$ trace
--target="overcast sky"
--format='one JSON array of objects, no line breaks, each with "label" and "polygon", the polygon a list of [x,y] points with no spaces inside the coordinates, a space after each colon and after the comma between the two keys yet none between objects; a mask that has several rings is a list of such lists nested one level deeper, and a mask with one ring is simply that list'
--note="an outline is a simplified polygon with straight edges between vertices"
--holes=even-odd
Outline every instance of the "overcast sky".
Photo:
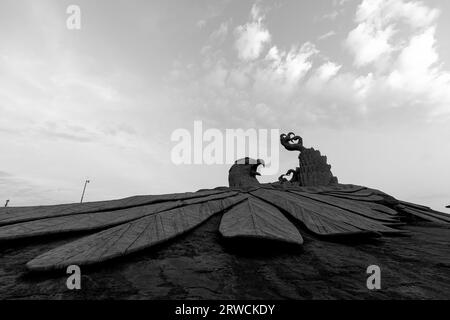
[{"label": "overcast sky", "polygon": [[[170,138],[173,131],[182,127],[192,131],[194,120],[202,120],[204,128],[236,128],[277,129],[302,135],[306,146],[318,148],[327,156],[333,172],[342,183],[353,183],[380,189],[401,199],[428,205],[443,212],[450,201],[450,2],[446,0],[412,1],[401,0],[253,1],[166,1],[48,1],[1,0],[0,6],[0,201],[11,200],[11,206],[79,202],[84,180],[90,178],[85,200],[92,201],[135,195],[181,192],[226,185],[229,165],[173,165],[170,153],[175,144]],[[297,165],[297,154],[280,149],[280,173],[263,177],[262,181],[274,181],[283,172]],[[66,9],[71,3],[81,7],[81,30],[68,30]]]}]

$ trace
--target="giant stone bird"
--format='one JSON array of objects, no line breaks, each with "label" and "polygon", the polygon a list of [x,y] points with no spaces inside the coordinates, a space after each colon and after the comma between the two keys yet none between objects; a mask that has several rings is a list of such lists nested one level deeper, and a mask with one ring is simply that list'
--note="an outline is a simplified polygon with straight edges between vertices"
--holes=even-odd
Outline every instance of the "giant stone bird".
[{"label": "giant stone bird", "polygon": [[0,208],[0,241],[28,238],[41,239],[44,235],[71,234],[78,232],[90,232],[90,234],[41,254],[27,263],[27,269],[34,271],[39,271],[64,268],[70,265],[87,265],[99,263],[151,247],[190,231],[215,215],[222,214],[219,231],[224,238],[245,241],[250,238],[270,240],[305,246],[301,232],[307,232],[319,238],[325,238],[332,241],[347,237],[372,237],[389,236],[406,233],[398,227],[418,219],[446,224],[450,222],[450,216],[427,207],[398,200],[378,190],[350,184],[340,184],[332,174],[326,159],[318,150],[304,148],[302,138],[290,133],[281,135],[280,142],[289,151],[299,151],[300,166],[281,176],[278,182],[262,184],[257,180],[258,168],[265,161],[246,158],[237,160],[229,172],[229,186],[193,192],[159,195],[137,196],[116,200],[85,203],[27,207],[10,207]]}]

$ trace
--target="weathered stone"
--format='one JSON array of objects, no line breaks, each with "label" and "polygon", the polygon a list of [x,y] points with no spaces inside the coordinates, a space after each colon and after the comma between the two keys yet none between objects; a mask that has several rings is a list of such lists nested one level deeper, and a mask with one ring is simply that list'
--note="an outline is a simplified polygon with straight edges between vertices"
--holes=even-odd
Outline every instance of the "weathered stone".
[{"label": "weathered stone", "polygon": [[302,244],[303,240],[299,232],[293,224],[278,210],[266,202],[254,197],[249,196],[247,200],[235,206],[223,215],[219,229],[222,235],[226,238],[232,238],[241,237],[246,238],[265,239],[282,241],[297,244]]},{"label": "weathered stone", "polygon": [[[400,201],[380,191],[359,186],[338,184],[332,174],[326,158],[317,150],[304,148],[301,138],[291,133],[279,137],[286,149],[300,151],[300,167],[293,171],[293,180],[261,185],[257,179],[257,168],[264,161],[245,158],[237,161],[229,171],[229,187],[187,193],[150,196],[139,196],[116,200],[90,203],[20,208],[0,208],[0,240],[7,241],[40,236],[40,242],[44,236],[71,232],[88,231],[93,233],[80,239],[51,248],[46,247],[27,256],[29,270],[59,269],[71,264],[86,265],[103,262],[164,243],[194,229],[216,214],[224,213],[219,230],[223,237],[220,241],[225,247],[231,238],[243,245],[252,239],[269,240],[299,245],[303,243],[302,230],[320,238],[325,237],[331,241],[346,239],[356,239],[404,234],[397,228],[420,221],[427,221],[446,226],[450,223],[450,217],[427,207]],[[361,240],[352,243],[357,245]]]},{"label": "weathered stone", "polygon": [[199,197],[222,193],[230,190],[217,189],[194,192],[179,193],[173,194],[157,195],[135,196],[122,199],[95,202],[79,203],[57,205],[45,206],[15,207],[0,208],[0,226],[9,224],[46,218],[97,212],[122,209],[146,205],[168,201],[174,201]]},{"label": "weathered stone", "polygon": [[185,206],[167,211],[157,213],[120,225],[56,248],[39,256],[27,263],[27,267],[31,270],[41,270],[58,269],[73,265],[86,265],[104,261],[144,249],[168,240],[188,231],[200,224],[212,216],[244,200],[246,196],[238,195],[222,199],[209,201]]},{"label": "weathered stone", "polygon": [[325,186],[339,183],[338,180],[331,172],[331,166],[327,162],[327,157],[321,155],[320,151],[316,150],[313,148],[305,148],[303,145],[303,141],[300,136],[296,136],[292,132],[287,135],[283,134],[280,137],[281,144],[289,151],[299,151],[299,168],[287,170],[286,174],[279,177],[279,182],[284,182],[289,181],[284,177],[287,176],[292,175],[290,182],[299,184],[301,186]]},{"label": "weathered stone", "polygon": [[206,192],[200,192],[200,195],[206,195],[208,196],[190,198],[182,200],[166,201],[149,205],[137,206],[129,208],[110,211],[103,211],[91,213],[66,215],[57,217],[39,219],[30,221],[13,224],[0,227],[0,241],[26,238],[44,235],[57,234],[84,231],[90,231],[113,226],[131,221],[150,215],[179,207],[226,198],[238,194],[235,192],[223,192],[210,195]]},{"label": "weathered stone", "polygon": [[[69,299],[92,300],[143,299],[289,299],[301,300],[308,299],[355,299],[359,300],[426,299],[448,299],[450,288],[450,257],[448,253],[450,234],[450,228],[446,225],[423,222],[401,228],[409,232],[409,237],[391,237],[385,241],[379,239],[363,241],[333,242],[304,232],[304,245],[289,247],[283,244],[242,241],[235,243],[223,240],[218,230],[221,217],[217,214],[193,231],[162,245],[122,259],[115,259],[96,267],[82,267],[82,290],[67,290],[65,284],[67,277],[65,269],[42,274],[26,274],[25,262],[38,255],[66,243],[67,239],[56,238],[51,240],[14,243],[3,243],[0,247],[0,299]],[[366,286],[366,268],[374,263],[381,267],[382,290],[368,290]]]}]

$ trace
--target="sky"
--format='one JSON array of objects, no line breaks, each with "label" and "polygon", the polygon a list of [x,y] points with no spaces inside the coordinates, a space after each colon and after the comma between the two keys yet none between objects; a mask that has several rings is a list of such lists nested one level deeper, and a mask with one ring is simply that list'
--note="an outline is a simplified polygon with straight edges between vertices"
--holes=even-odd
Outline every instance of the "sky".
[{"label": "sky", "polygon": [[[302,136],[305,146],[317,148],[326,156],[340,182],[357,184],[379,189],[400,199],[422,204],[450,213],[444,206],[450,205],[450,2],[446,0],[411,1],[403,0],[245,1],[216,0],[123,1],[1,0],[0,10],[0,203],[10,199],[10,206],[79,202],[85,179],[90,179],[84,201],[95,201],[136,195],[182,192],[227,185],[229,164],[174,164],[170,154],[176,144],[170,137],[179,128],[193,132],[194,121],[202,121],[203,129],[277,129],[285,133],[292,131]],[[298,165],[297,155],[280,147],[279,173],[260,177],[261,182],[276,181],[279,175]],[[81,11],[81,29],[67,29],[68,5],[77,5]]]}]

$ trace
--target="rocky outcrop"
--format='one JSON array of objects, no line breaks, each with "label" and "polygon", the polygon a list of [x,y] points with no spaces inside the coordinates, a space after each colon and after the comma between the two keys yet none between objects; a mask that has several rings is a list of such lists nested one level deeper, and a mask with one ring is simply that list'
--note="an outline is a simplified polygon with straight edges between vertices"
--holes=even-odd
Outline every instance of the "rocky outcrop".
[{"label": "rocky outcrop", "polygon": [[[300,137],[290,134],[279,137],[287,150],[299,151],[300,167],[293,171],[295,181],[260,184],[256,178],[258,165],[265,162],[246,158],[237,161],[229,171],[230,187],[177,194],[138,196],[115,200],[89,203],[0,209],[0,298],[74,298],[95,299],[99,298],[244,299],[294,298],[302,299],[421,298],[448,298],[450,257],[448,252],[450,216],[424,206],[399,200],[380,191],[360,186],[338,184],[325,157],[317,150],[304,148]],[[77,264],[83,272],[82,291],[70,293],[65,285],[65,267]],[[382,291],[372,291],[366,287],[367,267],[377,265],[382,270]],[[67,242],[53,240],[60,236],[68,237]],[[76,233],[78,238],[69,238]]]},{"label": "rocky outcrop", "polygon": [[279,181],[284,182],[289,181],[284,177],[292,174],[290,182],[298,184],[300,186],[326,186],[338,184],[338,179],[331,173],[331,165],[328,164],[326,156],[321,155],[320,151],[313,148],[308,149],[304,148],[299,155],[299,162],[300,166],[295,169],[291,169],[284,175],[280,176]]},{"label": "rocky outcrop", "polygon": [[[318,238],[306,232],[302,233],[304,240],[303,246],[278,245],[274,242],[267,243],[243,241],[237,243],[223,238],[219,231],[221,216],[216,215],[193,231],[170,242],[134,255],[113,260],[101,266],[81,267],[81,290],[68,290],[66,286],[67,275],[65,270],[49,273],[28,274],[25,266],[26,262],[40,254],[76,239],[53,238],[38,242],[34,239],[13,244],[0,243],[0,299],[249,299],[447,299],[450,291],[450,257],[448,253],[450,230],[448,226],[423,222],[403,227],[411,235],[361,241],[361,239],[337,243]],[[369,290],[366,286],[368,265],[378,265],[381,270],[381,290]]]},{"label": "rocky outcrop", "polygon": [[338,179],[331,173],[331,166],[327,162],[327,157],[322,155],[319,150],[315,150],[313,147],[309,149],[305,149],[300,153],[299,158],[300,167],[298,168],[298,172],[299,182],[301,186],[315,186],[322,185],[326,186],[332,184],[338,184]]},{"label": "rocky outcrop", "polygon": [[299,167],[290,170],[284,175],[280,176],[279,181],[282,182],[289,181],[284,177],[292,174],[290,182],[296,183],[302,186],[326,186],[336,184],[338,183],[338,179],[331,173],[331,165],[328,164],[326,156],[321,155],[320,151],[313,148],[305,148],[303,145],[303,141],[301,137],[297,136],[293,133],[283,134],[280,137],[281,144],[289,151],[299,151]]}]

